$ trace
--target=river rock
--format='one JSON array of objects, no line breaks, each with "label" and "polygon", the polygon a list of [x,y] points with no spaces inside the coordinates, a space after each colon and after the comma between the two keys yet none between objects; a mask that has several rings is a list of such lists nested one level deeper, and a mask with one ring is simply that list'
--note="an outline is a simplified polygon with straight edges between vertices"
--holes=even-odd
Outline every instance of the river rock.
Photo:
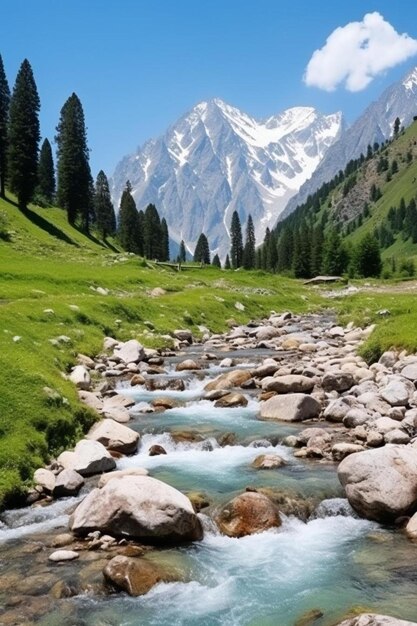
[{"label": "river rock", "polygon": [[392,419],[388,417],[380,417],[373,422],[372,427],[378,432],[384,435],[389,432],[398,429],[399,425],[397,421]]},{"label": "river rock", "polygon": [[176,365],[176,371],[186,371],[201,370],[201,367],[194,360],[190,359],[186,359]]},{"label": "river rock", "polygon": [[385,443],[396,444],[400,444],[404,445],[410,443],[410,436],[403,431],[397,428],[389,431],[384,436]]},{"label": "river rock", "polygon": [[274,396],[260,404],[260,419],[265,420],[277,420],[295,422],[317,417],[320,414],[321,406],[319,402],[309,395],[297,393],[285,394]]},{"label": "river rock", "polygon": [[201,540],[203,534],[202,527],[189,499],[176,489],[156,479],[146,476],[125,476],[117,480],[111,480],[102,488],[92,490],[79,505],[70,518],[70,527],[75,534],[84,535],[96,530],[110,535],[174,543],[185,541]]},{"label": "river rock", "polygon": [[190,330],[178,329],[173,331],[172,335],[177,339],[182,342],[186,342],[190,344],[194,343],[193,342],[193,336]]},{"label": "river rock", "polygon": [[353,428],[364,425],[371,419],[369,415],[366,410],[359,408],[353,408],[350,409],[343,419],[343,424],[348,428]]},{"label": "river rock", "polygon": [[355,399],[351,397],[343,397],[331,401],[324,411],[323,416],[326,420],[333,422],[341,423],[343,419],[347,414],[350,410],[356,403]]},{"label": "river rock", "polygon": [[363,614],[340,622],[337,626],[417,626],[416,622],[405,621],[393,617],[376,614]]},{"label": "river rock", "polygon": [[279,365],[273,358],[268,358],[263,361],[262,364],[252,371],[252,376],[259,378],[263,378],[269,376],[273,376],[275,372],[279,369]]},{"label": "river rock", "polygon": [[216,519],[216,521],[222,533],[230,537],[241,537],[261,532],[281,525],[281,521],[278,509],[272,501],[266,496],[262,494],[254,492],[247,492],[236,497],[225,505]]},{"label": "river rock", "polygon": [[78,558],[80,554],[76,552],[71,550],[58,550],[54,552],[48,557],[49,560],[53,562],[70,561]]},{"label": "river rock", "polygon": [[107,483],[111,480],[119,479],[125,476],[147,476],[149,472],[146,468],[134,467],[132,468],[127,468],[123,470],[117,470],[106,474],[102,474],[99,479],[98,484],[98,488],[104,487]]},{"label": "river rock", "polygon": [[166,455],[167,453],[164,447],[160,445],[156,444],[155,444],[150,447],[148,452],[149,456],[153,456]]},{"label": "river rock", "polygon": [[137,340],[133,339],[126,342],[118,344],[115,348],[113,353],[116,358],[124,363],[136,363],[144,359],[145,354],[143,347]]},{"label": "river rock", "polygon": [[310,393],[314,387],[314,382],[311,378],[301,375],[285,375],[283,376],[266,377],[262,382],[262,389],[265,391],[274,391],[279,394],[292,393]]},{"label": "river rock", "polygon": [[407,524],[405,530],[406,534],[411,538],[413,539],[417,539],[417,513],[415,513],[410,519]]},{"label": "river rock", "polygon": [[322,428],[310,427],[311,428],[306,428],[301,431],[297,434],[297,445],[307,445],[308,442],[315,438],[320,437],[324,439],[325,441],[330,442],[331,438],[330,432]]},{"label": "river rock", "polygon": [[345,489],[347,498],[354,509],[361,515],[366,518],[382,522],[392,521],[401,516],[413,514],[417,508],[417,451],[410,446],[387,445],[382,448],[378,448],[350,455],[341,462],[338,468],[338,477]]},{"label": "river rock", "polygon": [[103,413],[104,417],[119,423],[121,424],[126,423],[130,420],[130,416],[129,412],[125,407],[121,406],[110,406],[107,408],[103,405]]},{"label": "river rock", "polygon": [[246,407],[248,403],[247,398],[241,394],[237,393],[229,393],[223,396],[216,401],[214,406],[221,408],[232,408],[241,406]]},{"label": "river rock", "polygon": [[332,391],[343,392],[349,390],[355,383],[354,376],[349,372],[345,372],[340,370],[336,370],[327,373],[323,376],[322,381],[322,386],[325,391]]},{"label": "river rock", "polygon": [[263,326],[257,329],[256,330],[256,337],[257,341],[267,341],[272,339],[280,335],[281,331],[277,328],[273,326]]},{"label": "river rock", "polygon": [[258,469],[275,469],[286,465],[286,461],[278,455],[274,454],[262,454],[255,458],[255,459],[251,464],[253,468]]},{"label": "river rock", "polygon": [[204,389],[207,391],[230,389],[241,386],[245,382],[251,379],[251,373],[246,370],[235,370],[230,372],[226,372],[220,375],[206,385]]},{"label": "river rock", "polygon": [[72,469],[63,469],[59,474],[56,479],[55,488],[54,486],[53,494],[54,498],[57,498],[77,495],[84,483],[83,477],[76,471]]},{"label": "river rock", "polygon": [[410,364],[405,366],[401,371],[401,375],[409,380],[413,382],[417,381],[417,363],[412,363]]},{"label": "river rock", "polygon": [[42,468],[38,468],[34,473],[33,479],[36,485],[38,485],[47,491],[52,492],[55,486],[56,479],[55,475],[52,471]]},{"label": "river rock", "polygon": [[87,368],[82,365],[78,365],[73,368],[68,378],[75,384],[78,389],[89,390],[91,385],[91,379],[90,374]]},{"label": "river rock", "polygon": [[380,394],[383,399],[392,406],[406,406],[409,401],[409,396],[411,396],[415,389],[413,384],[409,380],[403,379],[404,380],[394,379],[389,382],[385,387],[380,390]]},{"label": "river rock", "polygon": [[78,442],[74,450],[61,453],[57,460],[65,469],[73,469],[83,476],[91,475],[109,471],[115,468],[116,465],[114,460],[104,446],[97,441],[83,439]]},{"label": "river rock", "polygon": [[340,461],[349,455],[355,453],[363,451],[365,449],[362,445],[346,442],[340,442],[333,445],[331,452],[332,452],[332,456],[335,461]]},{"label": "river rock", "polygon": [[97,412],[101,412],[103,407],[103,400],[95,393],[89,391],[83,390],[79,390],[78,394],[81,401],[88,406]]},{"label": "river rock", "polygon": [[136,452],[139,439],[139,434],[135,431],[111,419],[105,419],[93,425],[86,437],[86,439],[97,441],[104,445],[105,448],[122,453],[127,455]]},{"label": "river rock", "polygon": [[385,441],[384,439],[384,435],[376,431],[372,430],[368,432],[366,440],[366,444],[370,447],[379,447],[383,445]]},{"label": "river rock", "polygon": [[160,582],[173,582],[179,580],[178,576],[157,564],[143,558],[134,558],[121,555],[117,555],[109,561],[103,569],[103,573],[105,580],[118,590],[122,590],[133,596],[138,596],[146,594],[151,588]]}]

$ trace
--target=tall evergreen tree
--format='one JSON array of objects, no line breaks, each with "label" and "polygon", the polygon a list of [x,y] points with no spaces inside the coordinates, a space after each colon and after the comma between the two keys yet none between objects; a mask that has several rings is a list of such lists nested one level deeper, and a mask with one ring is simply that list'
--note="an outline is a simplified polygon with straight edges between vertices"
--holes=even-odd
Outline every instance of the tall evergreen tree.
[{"label": "tall evergreen tree", "polygon": [[83,227],[88,232],[91,218],[92,196],[93,185],[89,162],[89,151],[87,145],[87,140],[84,115],[82,105],[77,95],[73,93],[62,106],[56,137],[58,162],[57,169],[58,179],[57,200],[59,205],[67,211],[68,223],[74,224],[77,217],[81,217]]},{"label": "tall evergreen tree", "polygon": [[246,269],[254,269],[256,262],[256,256],[255,247],[256,243],[255,236],[255,232],[252,218],[249,213],[246,231],[245,244],[243,252],[243,267]]},{"label": "tall evergreen tree", "polygon": [[220,269],[221,269],[221,262],[218,254],[215,254],[212,260],[212,266],[216,267]]},{"label": "tall evergreen tree", "polygon": [[8,126],[10,97],[10,91],[5,72],[1,55],[0,56],[0,197],[5,198],[5,186],[7,171],[7,157],[8,135]]},{"label": "tall evergreen tree", "polygon": [[347,270],[347,254],[342,242],[340,235],[336,230],[332,229],[327,235],[324,243],[323,258],[323,270],[325,274],[335,276],[340,275]]},{"label": "tall evergreen tree", "polygon": [[141,239],[139,215],[136,206],[135,202],[131,193],[132,188],[130,182],[127,181],[126,186],[122,194],[119,211],[118,237],[122,246],[126,251],[135,253],[136,254],[141,254],[140,245]]},{"label": "tall evergreen tree", "polygon": [[49,140],[46,138],[42,144],[40,154],[38,166],[38,184],[36,190],[38,202],[39,201],[47,205],[51,205],[53,203],[55,191],[55,179],[54,166],[51,146]]},{"label": "tall evergreen tree", "polygon": [[224,268],[227,270],[230,270],[231,268],[231,266],[229,254],[226,255],[226,256]]},{"label": "tall evergreen tree", "polygon": [[233,269],[241,267],[243,259],[243,247],[241,227],[239,216],[236,210],[233,213],[232,217],[230,234],[231,240],[231,247],[230,256]]},{"label": "tall evergreen tree", "polygon": [[185,244],[183,240],[181,240],[180,245],[178,258],[179,262],[185,262],[186,260],[186,253]]},{"label": "tall evergreen tree", "polygon": [[209,265],[210,263],[210,253],[208,241],[206,235],[203,233],[201,233],[197,242],[194,254],[194,262],[200,262]]},{"label": "tall evergreen tree", "polygon": [[363,277],[377,277],[381,274],[382,266],[379,243],[375,236],[368,232],[359,243],[355,251],[355,257],[354,259],[356,272]]},{"label": "tall evergreen tree", "polygon": [[111,199],[108,180],[102,169],[97,176],[94,197],[94,209],[96,220],[96,225],[104,240],[110,235],[114,234],[116,230],[116,221],[114,208]]},{"label": "tall evergreen tree", "polygon": [[24,210],[33,196],[37,181],[38,153],[38,147],[40,139],[39,113],[40,107],[40,102],[30,62],[25,58],[19,69],[10,102],[8,136],[8,178],[11,191],[16,194],[20,208]]},{"label": "tall evergreen tree", "polygon": [[293,262],[293,251],[294,245],[293,236],[293,232],[291,228],[284,228],[279,239],[277,246],[277,271],[280,272],[291,269]]},{"label": "tall evergreen tree", "polygon": [[162,256],[162,248],[161,225],[160,217],[154,204],[149,204],[146,209],[144,215],[144,256],[149,259],[161,260]]},{"label": "tall evergreen tree", "polygon": [[160,257],[161,255],[160,261],[169,261],[170,256],[169,247],[169,235],[168,226],[165,218],[162,218],[160,226],[161,232],[161,252]]}]

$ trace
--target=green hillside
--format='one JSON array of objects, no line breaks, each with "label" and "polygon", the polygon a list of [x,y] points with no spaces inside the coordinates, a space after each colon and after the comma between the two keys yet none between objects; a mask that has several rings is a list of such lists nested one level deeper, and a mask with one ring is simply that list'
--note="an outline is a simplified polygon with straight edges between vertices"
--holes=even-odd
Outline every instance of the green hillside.
[{"label": "green hillside", "polygon": [[274,271],[292,273],[296,276],[308,278],[320,273],[347,273],[351,276],[375,276],[377,273],[363,274],[363,265],[357,262],[364,239],[374,239],[382,255],[384,275],[402,276],[413,275],[413,263],[417,253],[417,120],[410,127],[399,132],[395,138],[380,145],[369,146],[367,154],[349,162],[346,166],[334,179],[324,184],[269,234],[260,252],[263,265]]},{"label": "green hillside", "polygon": [[[321,303],[320,296],[309,293],[295,281],[258,272],[222,271],[215,268],[177,272],[169,268],[149,266],[140,258],[121,252],[113,242],[106,244],[68,225],[65,212],[56,208],[41,209],[33,206],[26,214],[19,211],[14,204],[0,200],[0,399],[0,505],[17,496],[30,481],[34,469],[45,462],[49,455],[72,443],[91,423],[95,417],[78,402],[75,388],[61,376],[74,363],[79,352],[94,356],[101,350],[104,336],[111,335],[124,340],[135,337],[148,346],[170,345],[169,333],[176,328],[188,327],[198,335],[204,325],[214,332],[226,329],[226,320],[232,317],[241,322],[267,314],[272,309],[302,311]],[[152,297],[151,290],[160,286],[167,292],[159,297]],[[235,308],[236,301],[243,304],[244,312]]]}]

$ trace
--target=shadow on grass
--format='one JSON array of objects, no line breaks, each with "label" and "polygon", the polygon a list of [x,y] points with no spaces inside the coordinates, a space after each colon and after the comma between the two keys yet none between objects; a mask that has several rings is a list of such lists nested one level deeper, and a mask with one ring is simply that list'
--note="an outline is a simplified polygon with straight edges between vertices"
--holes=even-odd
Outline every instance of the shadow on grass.
[{"label": "shadow on grass", "polygon": [[17,207],[24,216],[28,219],[35,225],[56,238],[69,244],[74,246],[79,247],[79,245],[67,235],[63,231],[47,220],[35,212],[28,208],[22,209],[19,206],[16,202],[10,199],[7,199],[7,202],[12,205]]}]

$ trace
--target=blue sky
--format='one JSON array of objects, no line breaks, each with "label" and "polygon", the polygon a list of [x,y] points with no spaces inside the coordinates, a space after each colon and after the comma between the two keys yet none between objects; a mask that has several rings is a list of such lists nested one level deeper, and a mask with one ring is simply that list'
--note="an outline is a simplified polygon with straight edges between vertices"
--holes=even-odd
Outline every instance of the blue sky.
[{"label": "blue sky", "polygon": [[342,85],[330,92],[303,83],[303,75],[313,52],[325,45],[327,37],[338,27],[363,19],[366,13],[377,11],[400,33],[407,33],[417,40],[417,3],[406,0],[369,2],[356,0],[285,0],[193,0],[0,0],[1,29],[0,48],[9,81],[12,87],[20,63],[26,56],[32,64],[41,100],[41,133],[52,140],[62,104],[74,90],[83,102],[87,126],[93,176],[102,167],[110,177],[118,160],[149,138],[160,134],[181,115],[201,100],[217,96],[256,117],[266,117],[291,106],[314,106],[326,113],[342,110],[350,123],[391,83],[399,78],[417,62],[415,55],[376,76],[362,91],[348,92]]}]

